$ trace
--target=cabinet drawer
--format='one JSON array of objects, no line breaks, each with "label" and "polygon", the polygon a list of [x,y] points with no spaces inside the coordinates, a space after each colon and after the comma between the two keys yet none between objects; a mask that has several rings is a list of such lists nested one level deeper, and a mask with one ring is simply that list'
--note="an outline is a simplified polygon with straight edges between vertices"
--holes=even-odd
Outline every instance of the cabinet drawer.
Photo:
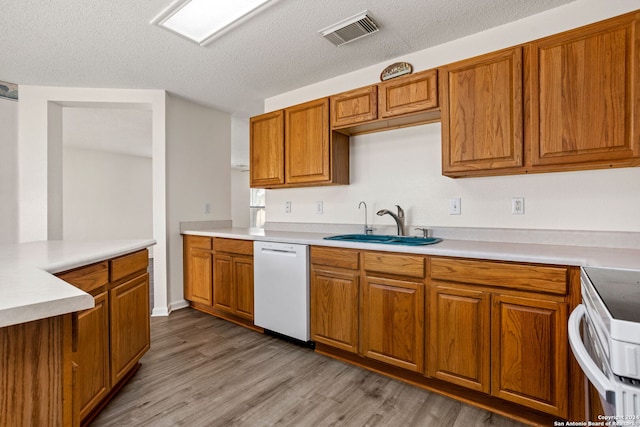
[{"label": "cabinet drawer", "polygon": [[332,128],[337,128],[341,127],[369,121],[377,119],[378,112],[377,109],[377,86],[375,85],[353,90],[332,96],[330,100],[331,105],[330,110]]},{"label": "cabinet drawer", "polygon": [[212,248],[212,238],[203,236],[185,235],[184,239],[187,246],[193,248],[197,248],[211,250]]},{"label": "cabinet drawer", "polygon": [[230,239],[222,238],[213,238],[214,242],[213,246],[215,252],[222,252],[238,254],[245,255],[253,256],[253,241],[247,240]]},{"label": "cabinet drawer", "polygon": [[108,271],[108,261],[103,261],[88,266],[57,274],[56,276],[78,288],[85,292],[90,292],[100,287],[105,285],[109,282]]},{"label": "cabinet drawer", "polygon": [[146,271],[148,264],[148,253],[146,249],[145,250],[139,251],[132,254],[125,255],[111,260],[111,281],[116,281],[136,272],[141,271]]},{"label": "cabinet drawer", "polygon": [[438,107],[437,88],[437,74],[436,70],[428,70],[413,75],[380,83],[378,86],[379,118],[387,118],[396,116],[425,110]]},{"label": "cabinet drawer", "polygon": [[440,258],[434,257],[431,261],[431,275],[433,279],[499,287],[531,291],[543,292],[563,295],[567,293],[567,268],[520,264],[511,264],[498,262]]},{"label": "cabinet drawer", "polygon": [[354,250],[312,246],[310,254],[311,264],[320,265],[357,270],[359,267],[359,252]]},{"label": "cabinet drawer", "polygon": [[426,270],[425,267],[425,258],[420,256],[407,255],[401,254],[391,254],[371,252],[364,252],[364,267],[366,271],[393,274],[411,277],[424,278]]}]

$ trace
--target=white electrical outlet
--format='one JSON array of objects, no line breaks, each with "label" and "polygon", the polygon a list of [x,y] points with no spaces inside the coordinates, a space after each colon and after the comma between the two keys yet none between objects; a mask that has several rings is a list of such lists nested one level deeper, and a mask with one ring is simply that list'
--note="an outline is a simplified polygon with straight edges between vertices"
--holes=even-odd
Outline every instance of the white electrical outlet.
[{"label": "white electrical outlet", "polygon": [[512,200],[512,214],[515,215],[524,215],[524,197],[513,197]]},{"label": "white electrical outlet", "polygon": [[285,204],[285,213],[289,214],[290,212],[291,214],[291,201],[286,201]]},{"label": "white electrical outlet", "polygon": [[452,215],[461,215],[461,198],[453,198],[449,199],[449,214]]},{"label": "white electrical outlet", "polygon": [[316,206],[315,212],[317,213],[315,214],[323,214],[323,201],[317,201],[315,206]]},{"label": "white electrical outlet", "polygon": [[204,206],[204,214],[210,214],[211,212],[211,205],[208,201]]}]

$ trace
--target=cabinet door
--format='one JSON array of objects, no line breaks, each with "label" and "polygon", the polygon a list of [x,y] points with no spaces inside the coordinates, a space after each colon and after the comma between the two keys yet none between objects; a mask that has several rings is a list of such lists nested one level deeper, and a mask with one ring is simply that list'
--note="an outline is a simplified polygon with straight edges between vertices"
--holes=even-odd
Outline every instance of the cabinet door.
[{"label": "cabinet door", "polygon": [[234,294],[233,289],[233,261],[231,256],[224,254],[220,254],[216,253],[214,259],[213,306],[224,311],[233,312],[233,298]]},{"label": "cabinet door", "polygon": [[266,187],[271,187],[284,184],[284,112],[282,110],[270,113],[250,118],[250,186],[259,188]]},{"label": "cabinet door", "polygon": [[363,288],[362,317],[362,352],[363,356],[413,371],[418,372],[423,372],[424,359],[424,285],[420,283],[407,281],[366,276]]},{"label": "cabinet door", "polygon": [[302,183],[326,182],[331,179],[329,140],[329,100],[328,98],[306,103],[285,109],[285,115],[286,183]]},{"label": "cabinet door", "polygon": [[248,257],[234,257],[233,262],[233,280],[235,295],[234,313],[249,320],[253,320],[254,316],[254,287],[253,264],[253,259]]},{"label": "cabinet door", "polygon": [[490,297],[488,293],[443,284],[431,287],[429,335],[429,357],[427,365],[430,376],[486,393],[490,392]]},{"label": "cabinet door", "polygon": [[331,128],[338,128],[365,122],[377,119],[378,113],[377,86],[374,85],[353,90],[330,97],[331,109]]},{"label": "cabinet door", "polygon": [[565,418],[567,417],[568,373],[567,322],[568,321],[566,304],[528,298],[494,295],[492,305],[492,395],[510,401]]},{"label": "cabinet door", "polygon": [[76,393],[80,414],[80,419],[84,419],[107,394],[110,390],[109,337],[109,317],[108,294],[106,291],[94,297],[95,307],[78,313],[77,327],[78,331],[77,344],[77,351],[74,357],[77,366]]},{"label": "cabinet door", "polygon": [[359,276],[357,271],[334,270],[325,268],[319,269],[313,268],[311,276],[311,334],[314,341],[325,344],[354,353],[358,353],[358,338]]},{"label": "cabinet door", "polygon": [[640,113],[639,59],[640,55],[640,21],[628,16],[622,19],[594,25],[533,43],[532,78],[532,98],[533,133],[532,164],[537,165],[564,164],[599,161],[604,162],[640,156],[640,121],[636,119]]},{"label": "cabinet door", "polygon": [[443,68],[440,80],[442,97],[443,175],[465,175],[460,172],[488,170],[499,168],[517,167],[523,165],[523,147],[522,60],[522,49],[518,47],[449,65]]},{"label": "cabinet door", "polygon": [[112,384],[115,385],[139,360],[149,348],[150,342],[149,283],[149,275],[146,273],[114,287],[109,291],[110,295],[111,335],[111,372]]},{"label": "cabinet door", "polygon": [[196,248],[190,248],[188,252],[188,261],[189,265],[188,270],[185,294],[185,298],[191,301],[211,305],[212,303],[212,255],[210,250],[204,250]]},{"label": "cabinet door", "polygon": [[405,114],[417,112],[434,108],[438,106],[437,85],[437,74],[436,70],[429,70],[409,76],[402,77],[378,84],[379,114],[379,118],[388,118]]}]

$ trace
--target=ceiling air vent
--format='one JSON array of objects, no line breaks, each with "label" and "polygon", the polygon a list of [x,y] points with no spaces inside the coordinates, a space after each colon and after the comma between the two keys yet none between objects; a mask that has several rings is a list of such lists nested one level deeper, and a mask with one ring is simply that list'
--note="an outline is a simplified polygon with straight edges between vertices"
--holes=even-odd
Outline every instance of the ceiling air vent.
[{"label": "ceiling air vent", "polygon": [[319,31],[321,35],[335,45],[340,46],[368,35],[377,32],[379,28],[375,21],[371,17],[366,10],[358,14],[343,20],[337,23],[327,27]]}]

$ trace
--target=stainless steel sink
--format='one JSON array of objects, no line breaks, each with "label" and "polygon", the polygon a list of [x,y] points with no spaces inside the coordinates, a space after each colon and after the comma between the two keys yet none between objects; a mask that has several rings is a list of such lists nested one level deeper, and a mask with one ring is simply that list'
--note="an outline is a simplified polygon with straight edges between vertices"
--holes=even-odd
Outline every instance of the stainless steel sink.
[{"label": "stainless steel sink", "polygon": [[343,241],[361,243],[369,243],[388,244],[399,245],[418,246],[435,244],[441,242],[442,238],[426,237],[399,236],[393,235],[379,235],[357,234],[347,234],[343,235],[337,235],[324,237],[325,240]]}]

